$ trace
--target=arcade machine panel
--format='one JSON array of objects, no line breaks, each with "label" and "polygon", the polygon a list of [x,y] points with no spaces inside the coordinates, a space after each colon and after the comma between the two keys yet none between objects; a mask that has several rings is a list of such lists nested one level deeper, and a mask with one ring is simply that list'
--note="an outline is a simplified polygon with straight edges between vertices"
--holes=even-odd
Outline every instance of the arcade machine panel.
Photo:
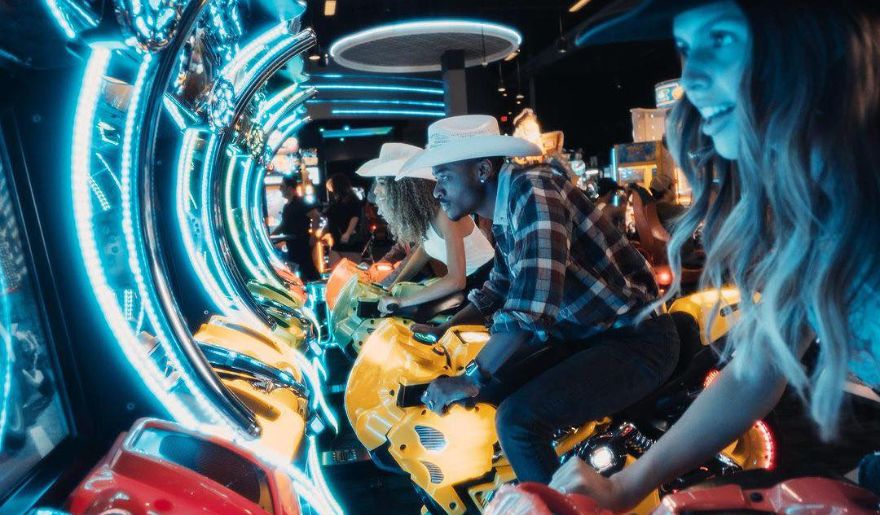
[{"label": "arcade machine panel", "polygon": [[[0,136],[0,513],[21,513],[45,492],[48,484],[55,481],[88,446],[82,445],[86,424],[80,423],[85,415],[76,376],[70,367],[70,356],[65,353],[62,321],[52,277],[44,265],[45,256],[37,224],[30,223],[33,205],[28,205],[27,185],[16,183],[11,152],[17,139],[10,138],[10,145]],[[4,123],[7,134],[14,135],[9,123]]]}]

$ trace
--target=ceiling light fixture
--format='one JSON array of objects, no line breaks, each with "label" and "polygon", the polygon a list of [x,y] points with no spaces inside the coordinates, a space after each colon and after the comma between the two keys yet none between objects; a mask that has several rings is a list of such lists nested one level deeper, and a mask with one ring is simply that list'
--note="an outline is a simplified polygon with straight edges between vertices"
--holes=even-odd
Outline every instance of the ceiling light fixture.
[{"label": "ceiling light fixture", "polygon": [[325,0],[324,7],[324,16],[334,16],[336,13],[336,8],[337,0]]},{"label": "ceiling light fixture", "polygon": [[504,96],[507,96],[506,92],[506,88],[504,84],[502,67],[500,63],[498,64],[499,80],[499,84],[497,90],[500,93],[504,94]]},{"label": "ceiling light fixture", "polygon": [[569,44],[567,39],[564,34],[562,21],[562,17],[560,15],[559,20],[559,29],[560,35],[556,42],[556,46],[558,54],[563,54],[567,53]]},{"label": "ceiling light fixture", "polygon": [[588,4],[589,4],[591,0],[579,0],[569,7],[568,12],[572,13],[576,12],[580,10]]},{"label": "ceiling light fixture", "polygon": [[316,46],[314,47],[313,47],[308,56],[308,59],[313,62],[315,62],[319,61],[322,57],[320,49]]}]

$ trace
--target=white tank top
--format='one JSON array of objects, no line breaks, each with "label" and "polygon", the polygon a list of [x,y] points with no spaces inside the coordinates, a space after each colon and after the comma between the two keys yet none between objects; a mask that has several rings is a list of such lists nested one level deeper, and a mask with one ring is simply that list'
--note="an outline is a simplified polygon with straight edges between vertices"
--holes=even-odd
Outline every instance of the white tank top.
[{"label": "white tank top", "polygon": [[[466,275],[469,276],[474,272],[494,258],[494,249],[478,227],[474,224],[471,233],[463,239],[466,261]],[[428,230],[425,239],[422,244],[425,251],[429,256],[442,262],[447,265],[447,254],[445,241],[434,229],[432,224],[429,224]]]}]

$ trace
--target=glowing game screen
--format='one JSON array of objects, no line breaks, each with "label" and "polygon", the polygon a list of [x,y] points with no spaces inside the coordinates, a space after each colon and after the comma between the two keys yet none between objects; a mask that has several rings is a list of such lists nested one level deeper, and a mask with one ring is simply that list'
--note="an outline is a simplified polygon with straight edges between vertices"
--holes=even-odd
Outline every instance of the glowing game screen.
[{"label": "glowing game screen", "polygon": [[25,236],[11,182],[6,150],[0,137],[0,296],[0,396],[0,493],[0,497],[11,490],[36,464],[69,435],[70,430],[59,390],[60,379],[49,342],[45,317],[26,245]]}]

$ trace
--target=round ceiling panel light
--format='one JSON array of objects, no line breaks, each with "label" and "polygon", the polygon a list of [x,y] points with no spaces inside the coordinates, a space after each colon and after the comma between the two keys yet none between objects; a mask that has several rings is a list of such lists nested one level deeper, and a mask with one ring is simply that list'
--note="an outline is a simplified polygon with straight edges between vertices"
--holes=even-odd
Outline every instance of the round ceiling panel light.
[{"label": "round ceiling panel light", "polygon": [[431,20],[401,22],[372,28],[343,37],[331,45],[330,54],[334,61],[343,66],[357,70],[382,73],[417,73],[441,71],[441,56],[448,51],[460,50],[464,52],[465,67],[501,60],[518,50],[522,41],[522,35],[515,29],[493,23],[478,21],[437,19]]}]

